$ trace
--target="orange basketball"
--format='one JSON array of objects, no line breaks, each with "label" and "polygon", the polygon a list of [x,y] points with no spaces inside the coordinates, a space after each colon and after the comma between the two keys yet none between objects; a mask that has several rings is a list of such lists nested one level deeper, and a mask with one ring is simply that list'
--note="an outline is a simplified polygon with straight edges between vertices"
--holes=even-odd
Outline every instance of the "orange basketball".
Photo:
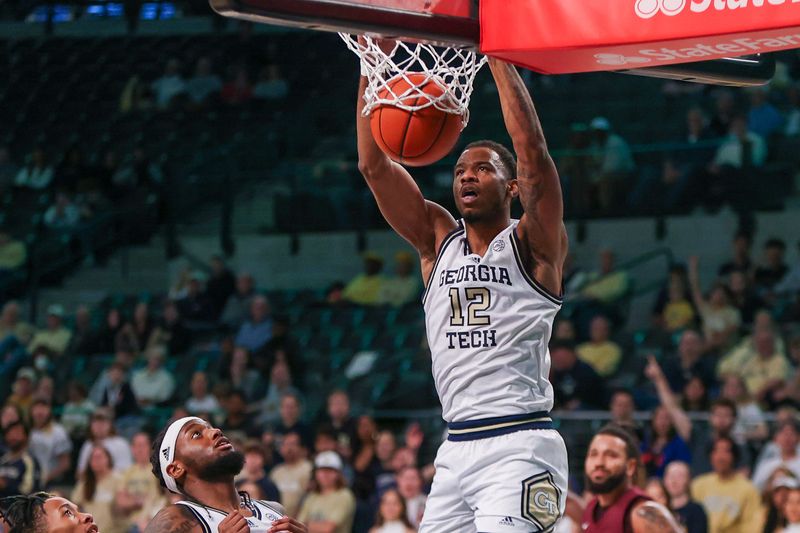
[{"label": "orange basketball", "polygon": [[[442,111],[433,106],[414,111],[409,111],[390,105],[383,104],[373,109],[370,115],[370,123],[374,139],[382,150],[393,160],[404,165],[413,166],[423,166],[431,164],[446,156],[454,147],[459,137],[462,127],[462,116]],[[408,74],[409,79],[426,94],[434,98],[441,96],[443,90],[432,80],[425,81],[425,75],[421,73]],[[401,95],[410,88],[409,83],[400,75],[386,83],[395,95]],[[426,96],[414,94],[403,100],[404,104],[412,106],[422,105]],[[387,97],[389,89],[385,88],[378,94],[382,99]]]}]

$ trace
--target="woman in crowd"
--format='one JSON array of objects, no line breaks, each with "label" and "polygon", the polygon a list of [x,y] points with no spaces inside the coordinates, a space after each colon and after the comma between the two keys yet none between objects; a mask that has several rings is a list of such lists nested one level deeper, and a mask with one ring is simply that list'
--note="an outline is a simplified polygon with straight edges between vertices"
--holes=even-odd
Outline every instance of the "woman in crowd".
[{"label": "woman in crowd", "polygon": [[774,533],[781,530],[787,523],[784,511],[789,491],[800,488],[800,484],[788,468],[779,467],[773,473],[766,485],[763,495],[763,499],[765,518],[763,533]]},{"label": "woman in crowd", "polygon": [[670,416],[665,407],[659,406],[653,412],[649,429],[642,444],[642,462],[648,476],[662,477],[665,468],[670,462],[678,460],[691,463],[691,452],[685,441],[677,434]]},{"label": "woman in crowd", "polygon": [[669,495],[661,478],[654,478],[647,479],[644,489],[645,493],[653,500],[668,508],[671,508]]},{"label": "woman in crowd", "polygon": [[374,527],[370,529],[370,533],[414,533],[415,531],[409,522],[407,516],[406,505],[404,500],[396,489],[388,489],[383,494],[380,500],[380,506],[376,518]]},{"label": "woman in crowd", "polygon": [[94,446],[91,451],[88,468],[81,475],[72,493],[71,498],[76,504],[94,516],[99,526],[107,533],[125,533],[122,524],[116,518],[114,510],[114,503],[116,488],[119,484],[118,475],[113,472],[113,461],[109,451],[102,446]]},{"label": "woman in crowd", "polygon": [[310,491],[306,496],[300,509],[297,519],[307,525],[310,531],[327,531],[333,533],[351,533],[356,507],[355,498],[347,485],[342,473],[343,463],[337,452],[327,451],[318,454],[314,462],[315,469]]},{"label": "woman in crowd", "polygon": [[113,468],[117,471],[121,471],[132,465],[132,455],[130,445],[127,440],[120,436],[116,435],[113,423],[113,416],[110,408],[99,408],[92,414],[88,438],[83,444],[78,457],[77,470],[78,474],[82,473],[88,465],[91,452],[94,447],[101,446],[108,451],[112,458]]},{"label": "woman in crowd", "polygon": [[694,304],[698,310],[702,321],[704,336],[708,347],[712,349],[725,349],[731,344],[741,324],[741,315],[738,309],[731,304],[731,296],[729,288],[721,283],[715,284],[706,300],[700,287],[698,258],[694,256],[689,259],[689,276]]}]

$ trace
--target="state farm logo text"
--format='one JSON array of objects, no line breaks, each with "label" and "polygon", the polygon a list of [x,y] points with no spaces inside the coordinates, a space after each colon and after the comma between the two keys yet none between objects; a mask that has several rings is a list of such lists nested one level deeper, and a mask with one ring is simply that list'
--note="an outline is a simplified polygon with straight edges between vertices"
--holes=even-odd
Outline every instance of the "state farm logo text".
[{"label": "state farm logo text", "polygon": [[688,0],[645,0],[635,0],[635,12],[640,18],[649,19],[659,13],[669,16],[674,16],[684,11],[687,3],[691,12],[700,13],[713,9],[717,11],[732,10],[750,7],[776,6],[788,3],[798,3],[800,0]]}]

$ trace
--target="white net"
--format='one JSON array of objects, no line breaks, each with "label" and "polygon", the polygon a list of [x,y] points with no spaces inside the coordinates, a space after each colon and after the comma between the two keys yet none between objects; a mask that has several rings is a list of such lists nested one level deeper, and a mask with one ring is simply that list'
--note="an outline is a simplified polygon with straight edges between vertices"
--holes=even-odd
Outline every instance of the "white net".
[{"label": "white net", "polygon": [[[377,106],[388,104],[411,112],[433,106],[442,111],[460,115],[465,127],[469,119],[468,107],[476,75],[487,59],[466,48],[442,48],[423,43],[409,43],[394,40],[390,50],[384,51],[376,40],[367,36],[358,36],[340,33],[350,50],[360,57],[362,73],[369,80],[364,94],[365,106],[362,113],[366,116]],[[434,82],[442,91],[431,91],[425,87]],[[396,83],[400,77],[406,83]]]}]

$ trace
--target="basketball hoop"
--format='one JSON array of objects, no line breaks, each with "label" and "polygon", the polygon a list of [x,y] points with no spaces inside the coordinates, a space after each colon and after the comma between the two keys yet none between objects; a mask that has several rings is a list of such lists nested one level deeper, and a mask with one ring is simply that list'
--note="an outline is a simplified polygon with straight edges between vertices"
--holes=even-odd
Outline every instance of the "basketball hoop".
[{"label": "basketball hoop", "polygon": [[[463,128],[467,125],[469,118],[468,108],[476,74],[487,60],[469,48],[439,47],[424,43],[408,43],[398,40],[389,52],[384,52],[375,40],[365,35],[361,43],[356,35],[339,33],[347,45],[361,60],[361,71],[367,78],[367,85],[364,96],[365,104],[363,111],[365,117],[379,105],[391,105],[407,111],[415,111],[433,106],[442,111],[462,116]],[[423,91],[423,87],[431,81],[442,89],[442,95],[430,98],[430,92]],[[398,95],[389,82],[401,77],[408,83],[398,85],[405,88]],[[419,73],[424,76],[409,76]]]}]

